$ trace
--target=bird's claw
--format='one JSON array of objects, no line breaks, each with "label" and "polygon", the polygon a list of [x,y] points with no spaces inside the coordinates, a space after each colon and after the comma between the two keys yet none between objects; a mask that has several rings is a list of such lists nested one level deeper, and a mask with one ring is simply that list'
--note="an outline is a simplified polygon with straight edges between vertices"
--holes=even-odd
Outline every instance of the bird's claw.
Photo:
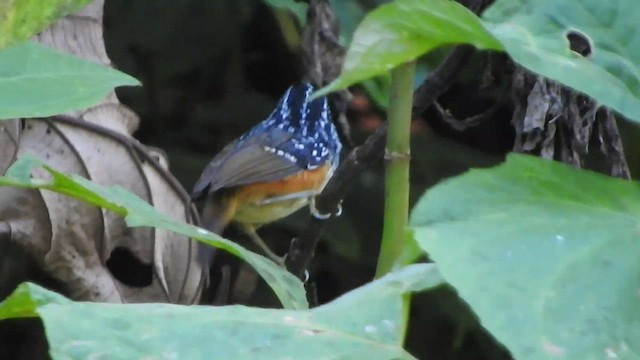
[{"label": "bird's claw", "polygon": [[273,253],[267,256],[280,267],[284,269],[286,269],[286,260],[287,256],[286,254],[283,256],[278,256]]},{"label": "bird's claw", "polygon": [[338,204],[337,211],[334,213],[329,213],[323,214],[316,208],[315,203],[315,198],[311,198],[309,205],[310,212],[312,216],[319,220],[326,220],[333,216],[339,217],[342,213],[342,208],[341,204],[342,203]]}]

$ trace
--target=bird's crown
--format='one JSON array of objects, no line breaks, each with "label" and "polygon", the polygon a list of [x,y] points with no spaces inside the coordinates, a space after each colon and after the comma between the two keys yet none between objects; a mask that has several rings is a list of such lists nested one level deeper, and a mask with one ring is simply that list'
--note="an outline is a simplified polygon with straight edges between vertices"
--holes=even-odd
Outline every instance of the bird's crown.
[{"label": "bird's crown", "polygon": [[342,146],[336,128],[331,119],[331,111],[326,97],[310,98],[315,89],[310,83],[304,83],[291,86],[281,98],[276,108],[268,117],[240,139],[246,138],[275,129],[283,130],[293,135],[289,141],[274,147],[269,150],[299,164],[303,168],[312,169],[330,161],[333,168],[337,167],[340,151]]}]

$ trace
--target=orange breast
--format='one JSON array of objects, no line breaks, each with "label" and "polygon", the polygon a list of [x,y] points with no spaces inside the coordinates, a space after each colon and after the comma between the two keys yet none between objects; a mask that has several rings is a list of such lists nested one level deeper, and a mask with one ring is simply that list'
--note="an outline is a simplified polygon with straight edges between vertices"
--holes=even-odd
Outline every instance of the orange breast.
[{"label": "orange breast", "polygon": [[247,185],[240,187],[234,195],[235,209],[234,220],[239,222],[251,224],[262,224],[274,221],[284,217],[290,214],[304,206],[308,203],[308,196],[302,196],[283,201],[274,202],[269,204],[261,204],[261,202],[270,198],[278,197],[290,194],[300,193],[310,191],[317,192],[321,191],[324,186],[329,175],[330,166],[327,164],[312,170],[304,170],[280,180],[268,182],[261,182]]}]

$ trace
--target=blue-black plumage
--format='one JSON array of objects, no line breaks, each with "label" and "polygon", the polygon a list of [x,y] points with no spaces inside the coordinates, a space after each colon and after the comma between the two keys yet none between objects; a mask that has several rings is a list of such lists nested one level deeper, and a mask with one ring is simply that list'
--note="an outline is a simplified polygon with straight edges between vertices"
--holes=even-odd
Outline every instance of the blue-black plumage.
[{"label": "blue-black plumage", "polygon": [[263,121],[239,139],[238,147],[242,146],[242,141],[270,131],[275,128],[280,129],[292,134],[291,139],[275,147],[271,147],[268,151],[274,152],[290,161],[295,162],[303,169],[312,169],[324,164],[328,159],[333,167],[337,166],[342,145],[335,127],[331,119],[331,111],[326,97],[321,97],[311,100],[311,96],[315,89],[310,83],[304,83],[297,85],[291,86],[281,98],[275,110]]},{"label": "blue-black plumage", "polygon": [[192,195],[194,199],[202,198],[207,191],[216,191],[220,189],[253,183],[278,180],[303,170],[312,170],[329,162],[331,175],[338,165],[342,145],[335,126],[332,121],[331,112],[326,96],[311,100],[311,95],[315,89],[310,83],[304,83],[291,86],[280,99],[276,108],[268,117],[246,133],[223,149],[207,166],[195,186]]}]

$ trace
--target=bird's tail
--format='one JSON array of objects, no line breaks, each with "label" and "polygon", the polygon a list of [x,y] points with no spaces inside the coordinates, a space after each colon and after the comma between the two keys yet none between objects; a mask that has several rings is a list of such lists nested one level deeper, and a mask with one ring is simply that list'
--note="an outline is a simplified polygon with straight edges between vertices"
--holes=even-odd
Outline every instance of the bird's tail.
[{"label": "bird's tail", "polygon": [[[214,283],[211,282],[211,271],[217,272],[214,265],[214,259],[217,253],[217,248],[204,243],[198,242],[197,254],[199,263],[205,268],[204,289],[203,295],[201,300],[205,303],[215,303],[221,305],[225,302],[230,291],[230,275],[227,264],[219,269],[221,272],[216,274]],[[224,199],[216,198],[209,196],[206,200],[202,212],[202,222],[201,226],[207,230],[221,236],[224,230],[230,221],[233,214],[234,209],[229,207],[227,203]]]},{"label": "bird's tail", "polygon": [[[206,201],[202,213],[202,227],[209,231],[221,236],[224,230],[229,223],[233,214],[233,206],[223,199],[209,197]],[[200,243],[199,251],[198,253],[200,261],[208,266],[212,266],[213,259],[216,253],[216,248],[207,244]]]}]

